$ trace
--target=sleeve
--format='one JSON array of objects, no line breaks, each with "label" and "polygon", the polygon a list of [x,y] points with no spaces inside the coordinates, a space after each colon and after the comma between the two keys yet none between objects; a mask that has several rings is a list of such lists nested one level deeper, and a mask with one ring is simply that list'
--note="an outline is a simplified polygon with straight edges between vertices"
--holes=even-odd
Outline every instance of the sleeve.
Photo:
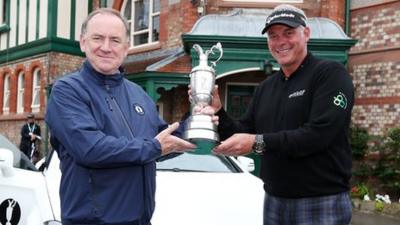
[{"label": "sleeve", "polygon": [[26,125],[25,123],[21,129],[21,134],[22,138],[26,139],[30,139],[30,136]]},{"label": "sleeve", "polygon": [[[160,144],[156,139],[128,138],[124,136],[113,136],[107,135],[98,127],[90,107],[91,102],[86,92],[79,92],[71,85],[67,82],[60,80],[53,87],[48,106],[45,119],[50,129],[53,139],[57,141],[58,151],[63,155],[62,148],[80,165],[91,168],[113,168],[146,164],[153,161],[161,155],[161,148]],[[161,129],[162,123],[160,126],[155,128],[156,130]]]},{"label": "sleeve", "polygon": [[267,151],[272,151],[284,157],[288,157],[292,158],[303,157],[325,150],[332,147],[332,145],[339,145],[345,141],[351,118],[351,113],[354,100],[354,87],[350,75],[340,63],[334,62],[323,66],[312,85],[314,89],[312,96],[312,102],[309,117],[305,123],[297,129],[291,130],[284,130],[274,133],[265,133],[264,136],[267,146]]},{"label": "sleeve", "polygon": [[34,132],[36,136],[37,135],[41,137],[41,129],[39,124],[36,124],[35,126],[36,128]]},{"label": "sleeve", "polygon": [[259,88],[257,87],[254,95],[245,113],[238,119],[234,119],[229,116],[226,111],[222,108],[216,114],[219,118],[218,132],[220,136],[221,140],[224,140],[236,133],[255,133],[254,118],[254,111],[255,107],[254,107],[256,103],[258,98]]}]

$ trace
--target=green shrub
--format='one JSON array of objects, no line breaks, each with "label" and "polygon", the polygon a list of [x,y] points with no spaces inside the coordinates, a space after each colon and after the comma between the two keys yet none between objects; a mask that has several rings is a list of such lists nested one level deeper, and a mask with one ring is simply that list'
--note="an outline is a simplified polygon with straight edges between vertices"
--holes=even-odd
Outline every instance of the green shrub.
[{"label": "green shrub", "polygon": [[369,189],[364,183],[360,183],[356,185],[351,189],[351,194],[350,192],[351,197],[356,198],[363,199],[365,195],[368,195],[369,193]]},{"label": "green shrub", "polygon": [[357,167],[358,168],[353,167],[353,175],[358,178],[363,180],[368,179],[369,176],[373,175],[374,172],[371,166],[367,164],[362,164]]},{"label": "green shrub", "polygon": [[368,146],[367,144],[370,138],[370,137],[367,130],[363,128],[355,127],[351,127],[350,130],[350,143],[351,145],[353,158],[359,160],[363,158],[367,152]]},{"label": "green shrub", "polygon": [[381,182],[383,187],[392,195],[399,197],[400,189],[400,128],[392,128],[388,133],[380,150],[381,156],[379,161],[375,172],[377,176]]},{"label": "green shrub", "polygon": [[376,211],[381,212],[383,211],[384,207],[384,203],[380,201],[375,201],[375,205],[374,206]]}]

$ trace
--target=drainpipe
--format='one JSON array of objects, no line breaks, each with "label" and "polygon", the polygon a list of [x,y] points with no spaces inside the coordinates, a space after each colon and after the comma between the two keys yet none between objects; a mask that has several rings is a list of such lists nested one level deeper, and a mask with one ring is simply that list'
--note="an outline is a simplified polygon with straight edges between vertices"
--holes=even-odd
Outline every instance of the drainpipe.
[{"label": "drainpipe", "polygon": [[346,0],[345,3],[345,32],[349,37],[350,35],[350,12],[351,4],[351,0]]},{"label": "drainpipe", "polygon": [[[46,108],[49,101],[50,92],[51,88],[50,81],[50,66],[51,52],[47,53],[47,67],[46,84],[46,88],[45,86],[46,94],[46,100],[45,102]],[[46,156],[49,152],[49,129],[47,124],[44,119],[45,129],[45,138],[44,142],[45,146],[45,154]]]}]

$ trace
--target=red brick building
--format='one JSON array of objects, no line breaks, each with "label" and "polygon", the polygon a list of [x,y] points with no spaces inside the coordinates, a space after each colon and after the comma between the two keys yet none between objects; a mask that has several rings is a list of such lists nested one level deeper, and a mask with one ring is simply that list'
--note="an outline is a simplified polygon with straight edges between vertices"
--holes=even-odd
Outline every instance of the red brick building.
[{"label": "red brick building", "polygon": [[358,41],[350,52],[349,69],[353,77],[356,91],[356,104],[353,111],[353,124],[367,129],[372,135],[382,135],[386,133],[389,128],[400,127],[400,1],[379,0],[377,1],[352,1],[351,12],[351,36]]},{"label": "red brick building", "polygon": [[[255,86],[270,74],[266,69],[270,64],[275,70],[279,68],[267,50],[266,39],[260,32],[267,16],[275,6],[284,2],[296,5],[304,10],[310,19],[313,35],[309,45],[310,50],[317,55],[334,59],[348,65],[353,75],[357,90],[357,104],[354,115],[354,123],[370,128],[374,133],[379,126],[379,132],[398,123],[398,97],[394,98],[388,95],[399,89],[395,79],[398,62],[393,64],[398,46],[397,35],[394,31],[399,29],[398,23],[387,29],[388,41],[393,44],[379,47],[368,40],[375,38],[378,40],[387,37],[365,36],[363,32],[368,32],[365,26],[372,30],[371,26],[382,26],[379,21],[375,24],[365,23],[366,14],[379,13],[379,9],[394,7],[398,8],[388,13],[398,15],[399,6],[398,1],[378,1],[383,3],[361,6],[344,0],[214,0],[24,0],[0,0],[2,11],[0,23],[0,132],[19,145],[19,130],[29,112],[35,112],[44,132],[45,130],[43,119],[47,98],[47,89],[56,78],[79,68],[84,56],[79,49],[80,24],[89,12],[99,7],[112,7],[120,11],[129,21],[131,28],[131,48],[123,66],[126,70],[127,78],[141,85],[157,103],[161,116],[168,122],[177,121],[189,108],[187,96],[188,75],[193,67],[198,65],[198,56],[192,49],[192,45],[196,43],[206,49],[218,42],[223,43],[224,55],[216,68],[217,82],[225,106],[231,114],[237,116],[241,114],[250,98]],[[376,77],[365,82],[366,74],[381,67],[391,70],[392,79],[385,81],[388,86],[379,86],[383,83]],[[376,64],[377,59],[383,60],[382,56],[371,59],[366,55],[378,53],[365,51],[367,47],[371,51],[390,53],[385,60],[390,64]],[[376,96],[376,90],[365,92],[364,85],[371,86],[374,81],[384,96]],[[356,42],[343,33],[351,28],[351,37],[359,41],[351,50],[350,61],[348,51]],[[374,107],[385,109],[379,118],[373,110]],[[366,123],[364,118],[375,118]],[[368,67],[364,60],[371,60]],[[398,21],[394,16],[391,20]]]}]

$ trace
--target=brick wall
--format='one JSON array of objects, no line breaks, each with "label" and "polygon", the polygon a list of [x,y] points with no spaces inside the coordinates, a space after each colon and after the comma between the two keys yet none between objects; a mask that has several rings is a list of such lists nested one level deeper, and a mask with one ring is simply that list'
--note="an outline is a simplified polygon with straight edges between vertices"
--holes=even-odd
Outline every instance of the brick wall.
[{"label": "brick wall", "polygon": [[345,0],[321,0],[321,11],[319,16],[329,18],[335,21],[336,22],[344,29],[345,9]]},{"label": "brick wall", "polygon": [[[7,64],[0,65],[0,133],[7,137],[15,144],[19,145],[20,140],[20,128],[25,122],[26,117],[28,113],[32,112],[31,106],[32,102],[32,91],[33,75],[34,71],[38,69],[41,75],[40,78],[40,107],[39,112],[35,113],[43,133],[45,130],[43,119],[47,102],[47,94],[46,87],[50,84],[57,78],[62,75],[78,69],[84,58],[60,53],[49,53],[12,62],[8,62]],[[20,72],[24,72],[24,78],[25,82],[24,89],[24,111],[21,113],[17,113],[17,100],[18,76]],[[9,113],[4,113],[2,110],[3,106],[4,80],[5,74],[10,74],[11,78],[10,87],[11,85],[10,108]]]},{"label": "brick wall", "polygon": [[384,48],[399,47],[400,39],[400,1],[389,4],[378,5],[375,7],[362,8],[351,12],[351,35],[353,38],[358,40],[358,42],[352,49],[353,52]]},{"label": "brick wall", "polygon": [[165,1],[161,0],[161,5],[162,7],[160,13],[160,40],[162,48],[166,49],[181,46],[182,44],[181,35],[190,31],[192,27],[199,17],[197,13],[197,7],[192,4],[190,0],[174,1]]},{"label": "brick wall", "polygon": [[64,75],[72,72],[78,70],[81,66],[84,59],[85,58],[81,57],[75,56],[62,53],[53,52],[49,54],[51,59],[50,68],[50,78],[49,83],[53,83],[55,78],[56,79]]},{"label": "brick wall", "polygon": [[360,8],[351,11],[351,34],[352,38],[357,39],[358,43],[350,50],[349,69],[353,78],[356,91],[356,104],[354,108],[352,121],[354,125],[367,128],[372,135],[382,135],[386,133],[388,129],[400,126],[400,18],[400,1],[383,4],[369,5],[368,7]]}]

